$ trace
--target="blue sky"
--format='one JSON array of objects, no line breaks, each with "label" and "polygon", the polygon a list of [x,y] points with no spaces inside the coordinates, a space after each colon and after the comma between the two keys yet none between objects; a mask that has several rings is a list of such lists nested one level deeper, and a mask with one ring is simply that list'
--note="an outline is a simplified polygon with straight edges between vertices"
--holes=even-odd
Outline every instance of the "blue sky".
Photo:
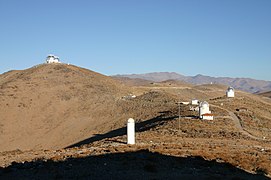
[{"label": "blue sky", "polygon": [[58,55],[63,62],[70,63],[96,71],[106,75],[155,72],[175,72],[186,75],[192,75],[201,74],[213,76],[246,77],[271,81],[271,0],[265,0],[45,0],[0,0],[0,73],[13,69],[24,69],[44,62],[47,54],[52,53]]}]

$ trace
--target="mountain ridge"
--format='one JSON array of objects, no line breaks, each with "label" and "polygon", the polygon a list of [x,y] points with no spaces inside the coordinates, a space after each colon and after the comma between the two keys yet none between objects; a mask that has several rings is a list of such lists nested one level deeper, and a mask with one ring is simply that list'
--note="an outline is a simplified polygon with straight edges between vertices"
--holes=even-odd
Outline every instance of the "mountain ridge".
[{"label": "mountain ridge", "polygon": [[234,87],[234,88],[248,92],[253,93],[257,93],[261,92],[270,91],[271,89],[271,81],[259,80],[254,79],[250,78],[243,78],[221,77],[215,77],[199,74],[198,74],[194,76],[187,76],[179,74],[175,72],[152,72],[154,73],[134,74],[126,74],[120,75],[120,74],[112,76],[113,77],[125,77],[133,79],[142,79],[151,81],[158,82],[169,80],[175,80],[182,81],[193,84],[197,85],[204,84],[210,84],[212,83],[217,84],[221,84]]}]

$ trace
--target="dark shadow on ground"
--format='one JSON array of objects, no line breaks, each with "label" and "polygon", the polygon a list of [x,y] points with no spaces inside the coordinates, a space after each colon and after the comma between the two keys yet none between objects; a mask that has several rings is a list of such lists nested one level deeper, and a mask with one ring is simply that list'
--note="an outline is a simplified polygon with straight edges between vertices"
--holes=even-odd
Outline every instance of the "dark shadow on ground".
[{"label": "dark shadow on ground", "polygon": [[[166,114],[162,114],[162,115],[156,117],[148,120],[136,123],[136,132],[141,132],[149,130],[152,128],[156,127],[156,126],[164,124],[167,121],[173,120],[177,116],[172,116],[168,117]],[[97,134],[94,136],[79,142],[70,146],[69,146],[65,148],[77,147],[82,145],[87,144],[107,138],[111,138],[119,136],[126,135],[127,133],[127,127],[123,127],[123,128],[116,129],[104,134]]]},{"label": "dark shadow on ground", "polygon": [[148,179],[224,179],[238,180],[245,179],[269,179],[264,176],[262,171],[256,175],[248,173],[229,164],[223,163],[218,163],[215,161],[207,161],[200,157],[188,157],[188,158],[169,156],[150,152],[147,150],[141,150],[141,151],[125,153],[109,154],[104,155],[90,156],[83,158],[71,158],[64,161],[56,162],[50,160],[46,161],[38,160],[34,162],[27,162],[19,164],[14,162],[10,167],[0,169],[0,179],[70,179]]}]

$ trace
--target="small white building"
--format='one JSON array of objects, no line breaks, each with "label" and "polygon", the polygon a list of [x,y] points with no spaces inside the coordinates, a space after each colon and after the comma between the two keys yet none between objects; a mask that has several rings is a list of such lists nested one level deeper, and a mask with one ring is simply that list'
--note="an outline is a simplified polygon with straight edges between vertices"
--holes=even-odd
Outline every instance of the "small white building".
[{"label": "small white building", "polygon": [[190,102],[186,101],[182,101],[181,103],[180,101],[180,104],[187,105],[189,105]]},{"label": "small white building", "polygon": [[60,63],[59,57],[51,54],[49,54],[46,59],[46,63],[50,64],[51,63]]},{"label": "small white building", "polygon": [[202,120],[204,114],[211,114],[211,111],[209,110],[209,106],[208,102],[204,101],[205,102],[201,102],[199,106],[199,116]]},{"label": "small white building", "polygon": [[198,105],[199,104],[199,100],[195,99],[192,99],[191,104],[194,105]]},{"label": "small white building", "polygon": [[214,115],[210,113],[205,113],[207,114],[203,114],[202,117],[203,120],[213,120],[214,119]]},{"label": "small white building", "polygon": [[233,98],[235,95],[234,88],[233,87],[229,87],[226,92],[226,96],[230,98]]}]

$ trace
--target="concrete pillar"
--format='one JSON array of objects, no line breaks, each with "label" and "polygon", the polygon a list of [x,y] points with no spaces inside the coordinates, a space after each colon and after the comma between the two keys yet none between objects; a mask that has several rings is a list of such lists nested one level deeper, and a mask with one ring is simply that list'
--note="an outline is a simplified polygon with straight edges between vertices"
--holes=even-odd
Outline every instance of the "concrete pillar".
[{"label": "concrete pillar", "polygon": [[130,118],[129,117],[127,124],[127,144],[135,144],[135,123],[134,119]]}]

